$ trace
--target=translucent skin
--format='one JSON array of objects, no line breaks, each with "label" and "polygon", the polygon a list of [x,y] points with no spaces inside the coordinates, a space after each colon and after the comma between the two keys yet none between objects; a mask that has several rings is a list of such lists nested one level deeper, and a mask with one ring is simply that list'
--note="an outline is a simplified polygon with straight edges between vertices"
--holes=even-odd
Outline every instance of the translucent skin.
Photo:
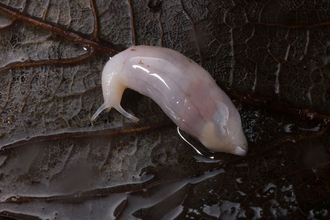
[{"label": "translucent skin", "polygon": [[208,72],[196,63],[183,55],[173,50],[160,47],[144,46],[134,46],[114,56],[105,66],[102,75],[102,89],[105,102],[90,119],[93,120],[105,109],[115,108],[125,116],[134,120],[138,121],[138,119],[124,110],[120,105],[121,98],[125,89],[129,88],[149,97],[156,102],[173,122],[186,132],[200,140],[203,145],[210,150],[220,152],[225,152],[244,156],[247,152],[247,141],[243,132],[242,128],[240,115],[230,99],[217,85]]}]

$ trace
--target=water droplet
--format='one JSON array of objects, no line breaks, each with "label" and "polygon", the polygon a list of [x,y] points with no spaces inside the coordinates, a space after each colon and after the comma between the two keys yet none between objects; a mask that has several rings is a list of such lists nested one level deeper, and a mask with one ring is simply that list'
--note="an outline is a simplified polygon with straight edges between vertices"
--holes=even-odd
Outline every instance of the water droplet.
[{"label": "water droplet", "polygon": [[293,131],[292,130],[293,124],[288,124],[284,126],[284,128],[285,132],[289,133]]}]

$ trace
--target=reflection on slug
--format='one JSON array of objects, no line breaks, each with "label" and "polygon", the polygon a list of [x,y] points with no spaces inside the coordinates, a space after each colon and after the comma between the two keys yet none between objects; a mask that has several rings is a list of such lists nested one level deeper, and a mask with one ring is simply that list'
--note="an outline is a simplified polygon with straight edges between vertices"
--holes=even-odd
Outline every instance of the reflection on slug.
[{"label": "reflection on slug", "polygon": [[109,60],[105,66],[102,75],[102,87],[104,99],[104,103],[91,118],[92,122],[105,109],[109,110],[115,108],[126,117],[136,121],[139,119],[128,113],[121,107],[120,103],[124,89],[129,88],[149,97],[155,101],[171,119],[176,125],[189,134],[197,138],[204,146],[210,150],[220,152],[225,152],[244,156],[247,152],[247,141],[243,132],[242,128],[240,115],[230,99],[217,85],[214,80],[208,72],[196,63],[183,55],[173,50],[159,47],[145,46],[134,46],[116,55]]}]

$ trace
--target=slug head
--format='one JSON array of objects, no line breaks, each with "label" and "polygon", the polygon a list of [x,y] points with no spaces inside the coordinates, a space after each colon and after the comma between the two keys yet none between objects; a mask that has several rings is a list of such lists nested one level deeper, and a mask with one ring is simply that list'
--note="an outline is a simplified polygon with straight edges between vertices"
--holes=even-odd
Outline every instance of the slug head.
[{"label": "slug head", "polygon": [[224,152],[242,156],[246,155],[248,146],[246,138],[242,129],[241,120],[240,116],[236,108],[232,105],[226,105],[223,103],[219,103],[214,115],[213,114],[212,120],[208,121],[205,125],[200,138],[199,139],[205,147],[206,147],[210,150],[218,152]]}]

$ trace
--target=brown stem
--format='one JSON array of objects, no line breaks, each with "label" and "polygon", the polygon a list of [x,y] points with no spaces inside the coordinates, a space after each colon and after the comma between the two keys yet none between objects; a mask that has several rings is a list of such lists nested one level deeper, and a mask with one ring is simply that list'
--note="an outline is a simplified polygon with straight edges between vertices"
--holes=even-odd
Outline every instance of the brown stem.
[{"label": "brown stem", "polygon": [[302,108],[297,108],[283,104],[273,103],[264,99],[261,97],[257,97],[256,95],[252,94],[243,95],[235,93],[231,91],[226,91],[227,93],[231,98],[236,99],[240,102],[246,104],[260,108],[283,113],[286,114],[299,116],[310,120],[315,119],[313,120],[323,121],[326,125],[330,123],[330,116],[318,113],[314,111],[308,109]]},{"label": "brown stem", "polygon": [[95,7],[94,2],[93,0],[90,0],[91,7],[93,15],[94,21],[94,40],[97,40],[98,38],[98,22],[97,15]]},{"label": "brown stem", "polygon": [[63,133],[56,135],[52,137],[42,136],[38,136],[34,137],[29,140],[20,141],[13,144],[10,144],[6,146],[1,146],[0,150],[7,150],[26,145],[31,144],[42,143],[46,142],[63,140],[68,139],[74,139],[91,138],[109,136],[116,136],[131,133],[141,132],[147,130],[151,130],[158,129],[175,125],[172,123],[165,123],[167,124],[162,124],[146,126],[133,128],[120,131],[103,132],[95,134],[95,133],[89,135],[84,133],[79,133],[75,134],[71,133]]},{"label": "brown stem", "polygon": [[112,56],[116,54],[121,51],[116,50],[100,44],[99,43],[92,40],[90,40],[77,34],[52,25],[48,24],[43,21],[40,21],[33,18],[28,17],[23,14],[19,12],[17,12],[0,5],[0,11],[13,17],[17,20],[25,22],[50,31],[58,34],[61,36],[72,39],[73,40],[82,44],[87,45],[93,48],[97,51],[108,54],[108,55]]},{"label": "brown stem", "polygon": [[66,65],[79,63],[90,58],[91,57],[95,54],[95,51],[92,52],[87,54],[86,54],[76,59],[66,60],[56,60],[42,61],[32,62],[18,63],[14,63],[10,65],[0,68],[0,72],[1,72],[15,68],[25,67],[29,67],[45,65]]}]

